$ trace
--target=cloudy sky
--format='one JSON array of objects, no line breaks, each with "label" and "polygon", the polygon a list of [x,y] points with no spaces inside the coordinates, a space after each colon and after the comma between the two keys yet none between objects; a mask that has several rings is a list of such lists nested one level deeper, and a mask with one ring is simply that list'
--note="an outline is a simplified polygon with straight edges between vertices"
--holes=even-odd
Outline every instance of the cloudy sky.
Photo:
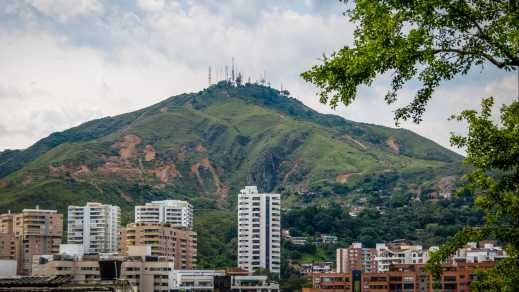
[{"label": "cloudy sky", "polygon": [[[223,76],[223,68],[234,57],[240,71],[256,80],[265,71],[274,88],[282,84],[307,105],[321,112],[334,113],[352,120],[394,126],[392,108],[384,104],[383,99],[387,83],[385,78],[378,79],[371,88],[363,88],[360,93],[361,98],[348,108],[341,107],[334,111],[318,102],[315,88],[301,80],[299,74],[317,62],[320,56],[352,42],[353,26],[342,14],[346,6],[332,0],[185,0],[181,1],[145,0],[111,1],[93,0],[0,0],[0,150],[24,148],[53,132],[63,130],[94,118],[123,113],[141,108],[180,93],[198,91],[207,86],[207,71],[210,64],[213,69],[213,79]],[[402,125],[447,147],[450,132],[464,133],[464,125],[446,119],[452,114],[466,108],[477,108],[481,96],[495,96],[500,104],[509,102],[514,94],[517,82],[514,74],[504,73],[487,66],[483,71],[480,67],[469,74],[444,84],[438,91],[420,125],[406,123]],[[408,100],[416,88],[410,84],[402,93],[402,102]]]}]

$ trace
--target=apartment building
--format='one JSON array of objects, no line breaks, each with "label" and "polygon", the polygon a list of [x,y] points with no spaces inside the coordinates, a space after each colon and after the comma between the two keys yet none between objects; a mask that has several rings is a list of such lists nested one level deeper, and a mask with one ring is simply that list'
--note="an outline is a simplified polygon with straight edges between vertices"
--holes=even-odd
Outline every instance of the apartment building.
[{"label": "apartment building", "polygon": [[474,242],[470,242],[465,246],[457,251],[456,254],[451,257],[450,262],[457,262],[474,263],[491,262],[496,261],[501,259],[507,257],[507,255],[503,248],[499,246],[496,246],[494,242],[490,241],[485,241],[478,243]]},{"label": "apartment building", "polygon": [[79,244],[83,245],[84,253],[88,254],[107,253],[117,252],[121,218],[120,207],[93,202],[89,202],[84,206],[68,206],[68,213],[67,242],[71,244]]},{"label": "apartment building", "polygon": [[444,291],[458,291],[469,292],[471,282],[477,277],[476,270],[482,270],[490,268],[494,266],[495,262],[486,262],[484,263],[470,263],[448,264],[443,266],[443,272],[441,278],[437,281],[433,279],[432,275],[424,270],[424,264],[404,264],[392,265],[389,271],[383,272],[370,272],[364,273],[358,270],[348,273],[330,273],[314,274],[312,278],[312,288],[303,288],[303,292],[366,292],[379,292],[392,291],[415,292]]},{"label": "apartment building", "polygon": [[377,251],[375,248],[364,248],[361,243],[353,243],[347,248],[341,248],[336,250],[336,273],[349,273],[354,270],[359,270],[365,272],[372,272],[377,271],[376,259]]},{"label": "apartment building", "polygon": [[154,291],[240,291],[275,292],[279,291],[279,284],[268,281],[267,276],[254,276],[247,273],[236,273],[212,270],[186,270],[174,268],[174,262],[173,257],[151,256],[151,246],[130,246],[127,256],[107,255],[67,255],[69,254],[35,256],[33,260],[33,276],[44,277],[69,277],[76,285],[91,285],[105,283],[103,276],[103,269],[107,267],[117,270],[115,279],[123,279],[129,283],[133,291],[139,291],[143,292]]},{"label": "apartment building", "polygon": [[120,270],[116,274],[120,275],[118,278],[127,280],[135,290],[144,292],[151,291],[170,291],[173,278],[169,275],[174,269],[174,263],[173,258],[152,256],[147,253],[140,253],[143,251],[149,251],[149,249],[136,249],[139,253],[132,253],[128,256],[104,255],[103,256],[97,255],[71,256],[69,255],[35,256],[33,262],[33,276],[50,277],[67,275],[72,277],[74,283],[79,284],[101,284],[103,279],[102,273],[103,265],[108,266],[120,266]]},{"label": "apartment building", "polygon": [[179,269],[172,272],[172,291],[213,291],[214,286],[215,282],[215,278],[225,276],[225,271],[211,270],[183,270]]},{"label": "apartment building", "polygon": [[13,214],[9,213],[0,215],[0,254],[7,259],[16,259],[17,263],[17,274],[22,275],[28,275],[31,273],[32,259],[32,255],[51,254],[57,254],[59,251],[59,244],[61,243],[63,234],[63,218],[62,214],[58,214],[56,210],[48,210],[40,209],[38,206],[34,209],[23,209],[21,213]]},{"label": "apartment building", "polygon": [[99,255],[92,255],[74,256],[66,254],[56,254],[54,255],[36,255],[33,257],[32,268],[32,276],[50,277],[57,276],[70,275],[75,283],[88,284],[92,284],[100,281],[99,260]]},{"label": "apartment building", "polygon": [[211,270],[176,270],[171,273],[173,280],[173,285],[170,291],[176,292],[187,291],[219,291],[242,292],[279,292],[279,284],[268,281],[267,276],[243,274],[233,274],[225,271]]},{"label": "apartment building", "polygon": [[135,206],[135,223],[171,224],[185,227],[192,230],[193,222],[193,209],[191,204],[187,201],[175,200],[164,200],[162,201],[153,201],[144,205]]},{"label": "apartment building", "polygon": [[260,268],[269,270],[274,273],[280,273],[280,230],[281,226],[280,217],[280,194],[267,194],[259,193],[256,186],[247,186],[238,194],[238,266],[250,272],[252,272]]},{"label": "apartment building", "polygon": [[428,258],[428,254],[421,245],[410,245],[407,241],[403,240],[395,240],[388,244],[384,243],[376,244],[376,255],[375,259],[377,267],[376,271],[380,272],[384,272],[389,271],[389,267],[392,265],[403,264],[417,264],[426,263]]},{"label": "apartment building", "polygon": [[1,259],[5,259],[16,260],[17,256],[17,250],[18,252],[17,244],[18,242],[14,233],[0,233],[0,257]]},{"label": "apartment building", "polygon": [[334,271],[334,267],[335,263],[333,262],[329,262],[323,261],[325,262],[314,262],[307,264],[301,264],[299,270],[300,273],[309,276],[307,275],[311,275],[314,273],[329,273]]},{"label": "apartment building", "polygon": [[175,257],[175,269],[192,269],[196,266],[197,246],[197,233],[187,228],[169,224],[136,223],[132,223],[121,229],[120,252],[124,255],[128,254],[129,247],[147,245],[151,247],[151,255],[156,256],[162,256]]}]

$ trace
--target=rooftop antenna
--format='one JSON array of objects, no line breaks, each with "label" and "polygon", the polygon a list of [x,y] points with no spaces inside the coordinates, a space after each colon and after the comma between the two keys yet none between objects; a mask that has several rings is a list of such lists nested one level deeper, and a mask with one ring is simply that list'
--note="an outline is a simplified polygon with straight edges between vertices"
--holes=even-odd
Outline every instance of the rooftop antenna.
[{"label": "rooftop antenna", "polygon": [[234,57],[232,57],[232,65],[231,76],[231,80],[234,81],[235,81],[235,74],[234,61]]},{"label": "rooftop antenna", "polygon": [[260,84],[265,85],[266,83],[266,71],[264,71],[264,75],[260,77]]},{"label": "rooftop antenna", "polygon": [[228,65],[225,65],[225,79],[227,82],[229,78],[228,75]]},{"label": "rooftop antenna", "polygon": [[210,86],[212,82],[211,79],[211,74],[212,76],[211,71],[211,66],[209,66],[208,71],[208,80],[209,86]]}]

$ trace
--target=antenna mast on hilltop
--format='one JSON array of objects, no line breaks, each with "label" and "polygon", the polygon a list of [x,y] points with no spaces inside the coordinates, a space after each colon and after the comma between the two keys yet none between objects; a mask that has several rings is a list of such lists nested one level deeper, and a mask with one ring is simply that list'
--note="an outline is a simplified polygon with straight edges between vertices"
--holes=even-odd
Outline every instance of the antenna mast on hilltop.
[{"label": "antenna mast on hilltop", "polygon": [[228,81],[228,65],[225,65],[225,80]]},{"label": "antenna mast on hilltop", "polygon": [[235,74],[234,61],[234,57],[232,57],[232,64],[231,75],[231,79],[234,83],[235,79]]},{"label": "antenna mast on hilltop", "polygon": [[211,71],[211,66],[209,66],[208,71],[208,82],[209,86],[210,86],[212,82],[211,77],[212,77],[211,74],[212,76]]},{"label": "antenna mast on hilltop", "polygon": [[264,70],[264,74],[261,78],[260,80],[260,84],[265,85],[266,83],[266,70]]}]

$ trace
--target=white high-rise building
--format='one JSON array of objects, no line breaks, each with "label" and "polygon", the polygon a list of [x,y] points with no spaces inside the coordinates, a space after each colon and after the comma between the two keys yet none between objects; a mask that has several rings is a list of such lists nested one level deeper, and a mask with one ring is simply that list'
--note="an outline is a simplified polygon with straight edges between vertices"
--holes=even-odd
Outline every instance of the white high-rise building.
[{"label": "white high-rise building", "polygon": [[119,232],[120,228],[121,216],[120,208],[117,206],[107,205],[94,202],[89,202],[84,206],[68,206],[68,238],[67,242],[70,244],[78,244],[83,245],[84,253],[88,254],[95,253],[113,253],[118,251]]},{"label": "white high-rise building", "polygon": [[140,206],[135,206],[135,223],[145,223],[162,224],[166,223],[185,227],[192,230],[193,222],[193,209],[191,204],[187,201],[175,200],[164,200],[162,201],[153,201]]},{"label": "white high-rise building", "polygon": [[250,272],[257,270],[258,268],[267,269],[275,273],[279,273],[281,260],[280,255],[280,230],[281,226],[280,217],[280,194],[259,194],[256,186],[246,186],[238,196],[238,266]]}]

